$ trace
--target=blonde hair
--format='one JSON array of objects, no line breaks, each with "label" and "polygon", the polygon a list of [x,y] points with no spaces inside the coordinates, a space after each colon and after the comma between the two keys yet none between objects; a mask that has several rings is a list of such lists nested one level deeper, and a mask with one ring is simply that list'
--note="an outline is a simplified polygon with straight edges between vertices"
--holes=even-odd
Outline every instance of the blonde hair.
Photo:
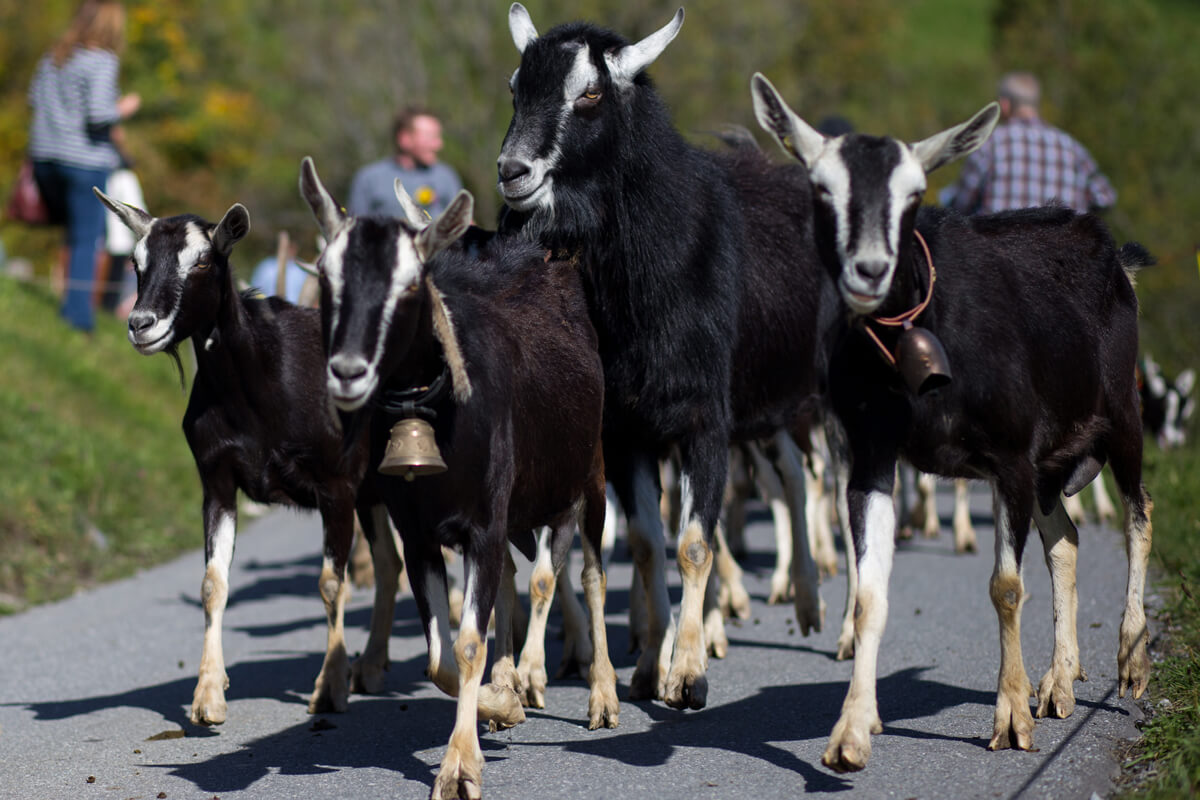
[{"label": "blonde hair", "polygon": [[54,63],[61,67],[71,56],[76,47],[103,49],[119,54],[124,50],[125,10],[121,0],[83,0],[66,32],[54,46],[52,51]]}]

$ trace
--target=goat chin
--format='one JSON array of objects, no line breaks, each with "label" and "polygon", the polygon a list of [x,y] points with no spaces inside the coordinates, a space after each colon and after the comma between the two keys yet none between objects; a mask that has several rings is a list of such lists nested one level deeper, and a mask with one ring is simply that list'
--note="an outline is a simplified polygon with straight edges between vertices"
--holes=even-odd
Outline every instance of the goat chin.
[{"label": "goat chin", "polygon": [[168,332],[167,334],[148,342],[138,340],[131,335],[129,338],[132,345],[140,354],[149,356],[160,352],[168,348],[173,340],[172,332]]},{"label": "goat chin", "polygon": [[353,392],[342,393],[337,388],[329,387],[330,397],[334,405],[338,410],[348,413],[356,411],[365,406],[371,395],[371,391]]}]

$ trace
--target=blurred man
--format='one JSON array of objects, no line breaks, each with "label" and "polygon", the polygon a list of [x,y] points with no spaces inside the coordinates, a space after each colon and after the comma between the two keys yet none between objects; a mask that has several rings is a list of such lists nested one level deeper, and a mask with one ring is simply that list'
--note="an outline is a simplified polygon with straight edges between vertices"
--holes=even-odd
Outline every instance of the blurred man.
[{"label": "blurred man", "polygon": [[1085,148],[1068,134],[1044,122],[1039,115],[1040,89],[1037,79],[1026,71],[1005,74],[999,83],[998,98],[1003,118],[986,143],[965,160],[958,182],[944,189],[941,202],[965,214],[985,213],[1057,203],[1080,212],[1104,209],[1116,203],[1116,191]]},{"label": "blurred man", "polygon": [[454,169],[438,160],[437,156],[443,145],[440,121],[424,109],[409,107],[397,114],[393,127],[394,156],[368,164],[357,172],[352,182],[347,209],[351,215],[380,215],[400,217],[404,214],[394,191],[394,179],[399,178],[407,191],[420,207],[435,217],[445,208],[462,187],[461,181]]}]

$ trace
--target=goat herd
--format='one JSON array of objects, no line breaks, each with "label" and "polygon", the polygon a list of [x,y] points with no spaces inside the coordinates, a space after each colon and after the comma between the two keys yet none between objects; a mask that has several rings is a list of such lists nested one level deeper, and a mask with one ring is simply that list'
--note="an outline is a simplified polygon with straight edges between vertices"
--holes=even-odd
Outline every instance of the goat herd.
[{"label": "goat herd", "polygon": [[[514,661],[511,543],[529,557],[543,528],[555,572],[533,592],[536,637],[578,525],[591,646],[589,728],[618,725],[617,683],[606,645],[601,539],[608,481],[625,515],[647,620],[628,696],[698,710],[707,703],[705,602],[732,444],[824,428],[847,532],[854,676],[822,762],[838,772],[863,769],[881,724],[876,701],[876,661],[887,612],[896,520],[892,496],[898,458],[928,473],[989,481],[994,491],[996,546],[990,593],[1000,624],[1001,654],[992,748],[1032,749],[1033,716],[1071,714],[1074,680],[1084,678],[1075,632],[1077,530],[1061,504],[1109,464],[1125,505],[1128,584],[1118,652],[1120,690],[1140,697],[1150,676],[1142,595],[1151,537],[1151,501],[1141,483],[1142,429],[1136,382],[1137,304],[1129,274],[1150,259],[1136,243],[1117,248],[1098,218],[1052,207],[968,218],[921,205],[927,173],[978,148],[998,121],[994,103],[963,123],[916,143],[856,134],[827,139],[794,113],[761,74],[750,82],[756,118],[795,161],[775,166],[747,137],[712,152],[685,143],[645,71],[681,30],[682,8],[666,26],[636,44],[587,23],[563,24],[540,36],[523,6],[512,5],[508,24],[521,61],[511,80],[515,109],[497,161],[504,204],[495,233],[472,227],[473,198],[463,191],[437,219],[428,220],[398,187],[407,218],[349,217],[323,186],[310,158],[301,163],[300,190],[327,242],[319,262],[320,311],[238,293],[228,258],[249,227],[247,209],[235,204],[215,226],[192,214],[160,219],[96,193],[135,234],[139,296],[128,323],[129,340],[143,355],[195,344],[197,369],[183,424],[203,485],[205,638],[190,718],[201,725],[226,718],[221,628],[236,526],[236,493],[320,510],[325,531],[320,588],[329,621],[328,647],[309,710],[345,710],[349,691],[381,691],[401,560],[388,527],[397,528],[427,641],[430,678],[457,701],[457,720],[431,796],[480,797],[482,763],[476,721],[510,726],[523,720],[522,701],[542,702]],[[1055,641],[1051,666],[1034,689],[1023,665],[1018,628],[1024,595],[1020,567],[1032,519],[1038,524],[1052,578]],[[351,668],[342,635],[344,583],[356,512],[371,546],[377,589],[368,645]],[[376,472],[391,426],[404,413],[430,419],[448,470],[412,481]],[[677,560],[684,588],[676,626],[667,592],[658,464],[672,452],[678,458],[680,494]],[[804,536],[797,536],[792,570],[797,619],[804,630],[821,626],[815,568]],[[461,624],[451,639],[443,546],[461,550],[466,574]],[[494,609],[497,650],[490,683],[484,684],[487,626]],[[804,487],[793,459],[779,458],[786,482]]]}]

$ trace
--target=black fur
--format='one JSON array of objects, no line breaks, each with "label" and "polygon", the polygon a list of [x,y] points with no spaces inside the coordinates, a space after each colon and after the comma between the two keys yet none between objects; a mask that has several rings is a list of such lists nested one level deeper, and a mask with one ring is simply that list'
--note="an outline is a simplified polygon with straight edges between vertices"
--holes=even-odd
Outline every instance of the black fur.
[{"label": "black fur", "polygon": [[[1040,208],[969,218],[941,209],[922,208],[915,224],[930,246],[938,276],[931,304],[915,323],[935,334],[946,349],[954,378],[948,386],[920,397],[913,395],[862,330],[862,321],[847,326],[833,301],[827,314],[829,379],[833,410],[847,430],[854,466],[852,490],[891,491],[891,465],[898,454],[923,471],[948,476],[993,480],[1010,507],[1020,559],[1034,500],[1047,515],[1071,479],[1090,459],[1100,464],[1111,461],[1118,482],[1136,514],[1144,513],[1141,489],[1141,429],[1132,370],[1137,351],[1137,301],[1112,239],[1098,218],[1059,208]],[[900,265],[881,314],[914,307],[928,285],[928,267],[906,226],[901,233]],[[897,330],[875,327],[886,346],[894,347]]]},{"label": "black fur", "polygon": [[138,299],[130,318],[130,335],[179,306],[168,351],[178,362],[177,347],[190,339],[194,348],[197,367],[182,426],[197,467],[203,491],[206,561],[213,556],[217,524],[227,514],[236,520],[238,490],[254,501],[320,510],[324,531],[324,549],[338,577],[344,575],[354,533],[354,513],[358,507],[365,534],[375,536],[368,509],[374,502],[370,483],[363,484],[367,452],[364,438],[343,453],[341,430],[325,399],[325,361],[318,312],[277,299],[238,293],[228,255],[213,246],[185,278],[178,275],[176,255],[188,245],[188,227],[198,227],[211,239],[217,227],[191,214],[156,220],[145,240],[147,263],[138,265]]},{"label": "black fur", "polygon": [[573,115],[558,142],[564,153],[554,173],[554,215],[502,210],[501,230],[522,232],[549,248],[578,256],[583,269],[590,316],[597,329],[605,372],[605,451],[609,474],[627,511],[630,507],[632,465],[662,457],[672,445],[680,445],[685,470],[695,477],[697,512],[709,537],[718,516],[729,440],[762,436],[791,423],[815,390],[812,362],[817,277],[812,269],[804,169],[795,166],[775,167],[752,145],[712,153],[689,145],[673,127],[667,109],[643,71],[625,92],[613,84],[604,64],[604,51],[627,44],[621,36],[584,23],[555,27],[525,49],[515,85],[515,113],[504,144],[528,137],[549,148],[561,103],[563,78],[574,57],[560,45],[583,40],[601,74],[603,97],[597,109]]},{"label": "black fur", "polygon": [[[426,589],[428,575],[445,575],[440,546],[461,547],[468,572],[478,576],[476,596],[467,599],[476,612],[476,631],[485,632],[498,591],[508,540],[533,558],[533,528],[549,524],[569,542],[580,503],[589,514],[583,532],[598,551],[603,524],[604,472],[600,448],[603,384],[594,331],[587,319],[578,272],[569,263],[545,260],[545,251],[524,241],[493,239],[474,229],[428,263],[426,274],[441,294],[454,322],[472,389],[467,401],[448,395],[432,405],[437,443],[449,470],[412,481],[380,476],[377,483],[404,543],[410,578],[428,637],[431,612]],[[374,218],[355,220],[346,249],[340,319],[334,331],[327,315],[324,331],[330,354],[363,352],[378,329],[384,290],[395,260],[395,243],[407,223]],[[428,385],[444,370],[444,352],[434,333],[430,292],[422,279],[421,288],[402,300],[387,331],[380,373],[381,390]],[[365,406],[348,417],[371,419],[373,460],[381,455],[393,417]],[[330,283],[322,280],[322,307],[333,306]]]}]

